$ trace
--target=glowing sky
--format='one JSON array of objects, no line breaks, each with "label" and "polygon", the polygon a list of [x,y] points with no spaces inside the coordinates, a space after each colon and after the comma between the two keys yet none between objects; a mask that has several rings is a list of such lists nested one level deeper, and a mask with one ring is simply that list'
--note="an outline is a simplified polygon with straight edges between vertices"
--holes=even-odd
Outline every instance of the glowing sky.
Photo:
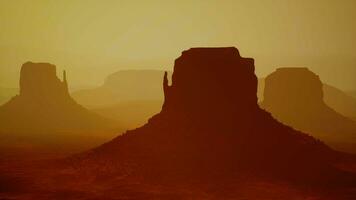
[{"label": "glowing sky", "polygon": [[189,1],[177,0],[147,1],[100,0],[95,1],[85,0],[81,1],[67,0],[40,1],[36,0],[0,0],[0,86],[16,88],[21,64],[30,60],[36,62],[49,62],[57,65],[59,69],[67,68],[70,84],[75,86],[100,84],[107,75],[121,69],[171,69],[175,58],[179,56],[182,50],[198,46],[237,46],[243,56],[256,58],[256,71],[259,76],[264,76],[281,66],[301,66],[308,67],[321,76],[322,80],[345,90],[356,89],[356,0],[243,0]]}]

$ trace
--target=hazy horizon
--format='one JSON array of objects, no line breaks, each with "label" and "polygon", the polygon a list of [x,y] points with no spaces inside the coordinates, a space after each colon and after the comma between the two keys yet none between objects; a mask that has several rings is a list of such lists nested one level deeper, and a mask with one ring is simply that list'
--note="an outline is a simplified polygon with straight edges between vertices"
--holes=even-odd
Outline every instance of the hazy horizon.
[{"label": "hazy horizon", "polygon": [[156,1],[145,2],[139,1],[106,1],[105,4],[99,1],[0,1],[0,22],[1,26],[0,39],[0,87],[18,87],[20,66],[26,61],[41,62],[48,62],[56,65],[59,77],[63,68],[67,70],[70,85],[74,87],[100,85],[106,76],[119,70],[134,69],[155,69],[172,70],[173,62],[183,51],[193,47],[235,46],[239,49],[242,56],[254,57],[256,64],[256,73],[261,78],[271,73],[278,67],[307,67],[319,75],[322,81],[344,90],[356,90],[356,55],[356,28],[354,23],[356,2],[351,0],[335,1],[280,1],[226,1],[222,3],[218,1],[182,1],[176,2]]},{"label": "hazy horizon", "polygon": [[356,22],[356,0],[119,0],[0,0],[0,199],[242,199],[356,199]]}]

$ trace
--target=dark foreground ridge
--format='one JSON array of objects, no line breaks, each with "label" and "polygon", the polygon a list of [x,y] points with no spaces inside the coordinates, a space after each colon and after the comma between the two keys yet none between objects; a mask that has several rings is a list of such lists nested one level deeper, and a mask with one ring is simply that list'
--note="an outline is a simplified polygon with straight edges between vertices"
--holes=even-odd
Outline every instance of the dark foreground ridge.
[{"label": "dark foreground ridge", "polygon": [[199,179],[232,178],[248,171],[265,176],[277,177],[281,179],[299,182],[306,184],[345,184],[356,180],[353,175],[335,168],[334,164],[341,160],[345,155],[331,149],[323,143],[306,134],[295,130],[278,122],[267,112],[259,108],[257,101],[257,78],[254,72],[254,60],[250,58],[242,58],[236,48],[193,48],[183,52],[175,62],[171,86],[165,73],[163,84],[165,99],[161,112],[150,119],[148,123],[142,127],[130,131],[95,149],[70,159],[73,164],[81,169],[94,169],[94,173],[103,173],[108,177],[123,173],[127,176],[138,176],[156,180],[182,180]]},{"label": "dark foreground ridge", "polygon": [[22,65],[20,77],[20,94],[14,97],[8,102],[0,107],[0,132],[8,135],[13,136],[19,133],[26,133],[29,137],[33,133],[45,133],[49,135],[55,132],[68,132],[100,130],[112,126],[112,122],[96,115],[92,113],[74,101],[69,94],[65,70],[63,73],[63,81],[56,76],[56,66],[48,63],[37,63],[27,62]]},{"label": "dark foreground ridge", "polygon": [[265,78],[264,100],[261,104],[263,108],[272,113],[274,117],[284,123],[302,131],[308,132],[321,139],[332,146],[344,151],[356,152],[356,122],[348,118],[343,116],[332,109],[324,102],[323,85],[318,76],[306,68],[280,68]]}]

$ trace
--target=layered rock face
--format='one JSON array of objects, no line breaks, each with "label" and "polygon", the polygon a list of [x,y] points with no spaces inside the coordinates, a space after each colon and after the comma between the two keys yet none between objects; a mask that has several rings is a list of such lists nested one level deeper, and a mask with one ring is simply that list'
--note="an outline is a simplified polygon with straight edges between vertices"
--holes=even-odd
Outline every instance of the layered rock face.
[{"label": "layered rock face", "polygon": [[168,84],[167,73],[163,79],[163,86],[165,101],[161,112],[150,119],[148,123],[142,127],[128,132],[101,146],[75,158],[84,161],[85,167],[95,166],[95,171],[105,165],[105,170],[114,171],[119,174],[126,172],[125,176],[139,176],[175,180],[180,178],[215,177],[227,177],[231,178],[245,170],[249,170],[267,175],[272,174],[276,177],[282,177],[290,180],[319,181],[323,182],[335,178],[341,178],[343,173],[333,168],[332,164],[339,159],[340,154],[332,150],[321,142],[303,133],[299,132],[276,121],[270,114],[259,108],[256,95],[257,89],[257,79],[254,73],[254,60],[249,58],[242,58],[236,48],[195,48],[185,51],[175,62],[172,84]]},{"label": "layered rock face", "polygon": [[[261,105],[275,117],[282,122],[299,130],[308,132],[334,146],[341,150],[353,151],[349,148],[342,148],[340,143],[348,143],[350,147],[356,144],[356,123],[349,119],[341,115],[326,105],[323,99],[323,85],[318,76],[306,68],[280,68],[265,78],[264,100]],[[356,153],[356,149],[352,150]]]},{"label": "layered rock face", "polygon": [[27,62],[21,67],[20,84],[20,94],[14,97],[7,103],[0,107],[0,132],[7,134],[28,133],[59,132],[87,131],[108,128],[111,123],[110,121],[91,113],[87,110],[75,102],[70,96],[68,92],[68,86],[65,72],[63,72],[63,80],[61,81],[56,75],[56,66],[48,63],[37,63]]}]

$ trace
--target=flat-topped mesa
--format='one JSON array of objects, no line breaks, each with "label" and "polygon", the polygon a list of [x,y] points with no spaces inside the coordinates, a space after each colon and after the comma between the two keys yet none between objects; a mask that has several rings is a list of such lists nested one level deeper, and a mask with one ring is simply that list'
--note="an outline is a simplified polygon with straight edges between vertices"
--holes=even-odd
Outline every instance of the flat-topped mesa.
[{"label": "flat-topped mesa", "polygon": [[356,130],[356,123],[352,120],[340,114],[331,108],[324,102],[323,93],[323,85],[318,76],[306,68],[280,68],[265,78],[264,100],[261,104],[262,107],[273,115],[273,116],[281,122],[294,128],[312,134],[338,150],[342,151],[355,152],[353,141],[354,141]]},{"label": "flat-topped mesa", "polygon": [[317,75],[312,72],[306,68],[280,68],[265,78],[265,82],[264,97],[263,106],[267,108],[276,107],[283,109],[287,108],[290,109],[299,109],[302,107],[304,111],[309,108],[314,109],[325,105],[323,101],[323,96],[322,83]]},{"label": "flat-topped mesa", "polygon": [[[236,48],[232,47],[224,48],[192,48],[183,52],[181,56],[175,60],[174,71],[172,78],[172,84],[168,87],[168,82],[165,74],[163,87],[165,94],[165,100],[162,112],[167,112],[182,113],[189,116],[208,116],[211,118],[220,118],[233,115],[249,113],[258,108],[257,101],[257,78],[254,73],[254,60],[250,58],[242,58]],[[212,112],[216,116],[211,116]]]},{"label": "flat-topped mesa", "polygon": [[66,74],[67,73],[63,72],[63,82],[56,76],[56,66],[48,63],[37,63],[27,62],[22,65],[20,77],[20,96],[27,98],[52,98],[65,97],[69,96],[68,87],[66,79]]}]

